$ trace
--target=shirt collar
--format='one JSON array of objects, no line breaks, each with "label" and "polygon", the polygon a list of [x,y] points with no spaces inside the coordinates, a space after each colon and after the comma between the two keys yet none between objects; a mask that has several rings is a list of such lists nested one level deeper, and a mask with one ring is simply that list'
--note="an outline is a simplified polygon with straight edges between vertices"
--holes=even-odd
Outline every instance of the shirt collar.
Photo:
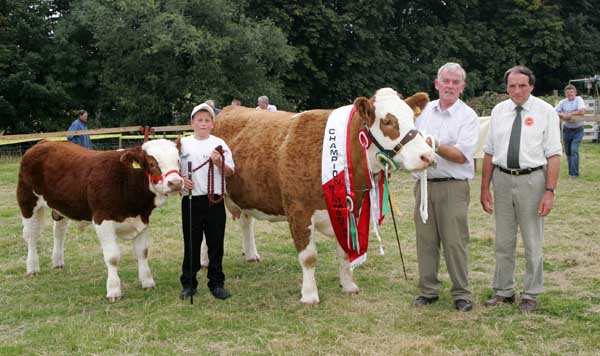
[{"label": "shirt collar", "polygon": [[[530,95],[526,102],[520,106],[525,110],[530,112],[531,108],[533,102],[532,97],[533,99],[533,95]],[[511,99],[511,108],[514,112],[517,106]]]},{"label": "shirt collar", "polygon": [[[446,110],[446,114],[451,116],[455,114],[459,110],[461,101],[461,99],[457,99],[457,101]],[[434,110],[438,113],[445,113],[441,110],[439,98],[435,103]]]}]

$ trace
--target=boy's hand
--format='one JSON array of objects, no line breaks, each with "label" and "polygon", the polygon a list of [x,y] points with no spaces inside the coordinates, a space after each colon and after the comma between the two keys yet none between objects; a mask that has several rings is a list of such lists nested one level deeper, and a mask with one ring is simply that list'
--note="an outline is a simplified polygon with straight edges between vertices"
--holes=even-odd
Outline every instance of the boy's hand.
[{"label": "boy's hand", "polygon": [[219,166],[220,166],[221,162],[221,157],[220,153],[216,150],[213,150],[211,153],[210,158],[214,165]]}]

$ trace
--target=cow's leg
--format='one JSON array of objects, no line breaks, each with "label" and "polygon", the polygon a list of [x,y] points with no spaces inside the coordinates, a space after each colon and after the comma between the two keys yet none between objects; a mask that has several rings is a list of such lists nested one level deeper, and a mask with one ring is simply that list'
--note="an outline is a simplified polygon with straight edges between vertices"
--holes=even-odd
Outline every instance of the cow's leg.
[{"label": "cow's leg", "polygon": [[146,228],[133,240],[132,244],[136,255],[138,260],[138,269],[139,279],[142,285],[142,289],[148,289],[156,287],[154,282],[148,262],[149,230],[150,229]]},{"label": "cow's leg", "polygon": [[23,237],[27,243],[28,249],[28,253],[26,262],[27,272],[28,276],[36,275],[40,273],[39,258],[37,251],[37,241],[39,238],[44,219],[44,207],[36,207],[33,211],[31,218],[23,218]]},{"label": "cow's leg", "polygon": [[318,291],[315,279],[315,270],[317,262],[317,251],[314,236],[314,226],[311,221],[309,214],[307,217],[301,206],[296,210],[288,210],[288,219],[293,239],[298,253],[298,257],[303,273],[302,293],[301,302],[305,304],[315,304],[319,303]]},{"label": "cow's leg", "polygon": [[114,302],[122,297],[121,286],[117,268],[120,258],[120,251],[113,222],[105,221],[98,225],[94,225],[102,246],[105,264],[106,264],[108,272],[107,283],[106,282],[107,294],[106,296],[109,301]]},{"label": "cow's leg", "polygon": [[64,266],[64,242],[69,224],[69,220],[61,217],[57,221],[55,217],[55,212],[53,212],[53,217],[55,220],[53,226],[53,237],[54,245],[53,243],[52,263],[52,267],[62,269]]},{"label": "cow's leg", "polygon": [[208,249],[206,242],[206,237],[204,234],[203,237],[201,245],[201,250],[200,259],[201,267],[208,267],[209,264]]},{"label": "cow's leg", "polygon": [[252,262],[260,262],[260,257],[257,251],[256,247],[254,231],[255,219],[247,214],[243,212],[240,217],[240,222],[242,230],[243,253],[247,261]]},{"label": "cow's leg", "polygon": [[346,252],[344,251],[336,240],[336,250],[339,262],[339,271],[340,285],[343,291],[347,293],[358,293],[359,289],[353,280],[353,274],[350,268],[350,264]]}]

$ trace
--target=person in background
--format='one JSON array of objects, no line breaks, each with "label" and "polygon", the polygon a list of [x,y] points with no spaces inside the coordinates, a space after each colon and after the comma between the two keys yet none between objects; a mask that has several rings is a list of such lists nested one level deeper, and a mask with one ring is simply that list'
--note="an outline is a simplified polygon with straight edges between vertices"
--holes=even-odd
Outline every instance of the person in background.
[{"label": "person in background", "polygon": [[208,100],[206,100],[205,103],[209,105],[213,110],[215,116],[217,116],[221,111],[221,109],[217,108],[214,100],[210,99]]},{"label": "person in background", "polygon": [[239,99],[235,99],[235,98],[231,101],[231,105],[234,106],[241,106],[241,101]]},{"label": "person in background", "polygon": [[[213,203],[209,199],[209,165],[207,164],[192,173],[191,181],[184,173],[184,186],[192,195],[191,199],[192,219],[190,223],[190,198],[187,194],[183,196],[181,204],[184,245],[184,253],[180,282],[182,286],[181,299],[187,298],[195,294],[198,283],[197,274],[200,268],[200,249],[204,235],[208,249],[209,264],[207,273],[208,287],[214,297],[218,299],[225,299],[231,296],[230,292],[224,288],[225,275],[222,270],[222,264],[224,249],[224,237],[226,222],[224,202]],[[211,107],[204,102],[192,110],[190,123],[194,130],[194,134],[181,139],[181,172],[188,173],[187,162],[192,162],[193,170],[209,160],[214,164],[213,178],[214,196],[218,201],[221,195],[225,194],[226,188],[221,186],[221,176],[230,176],[234,174],[234,165],[231,150],[222,139],[210,134],[214,124],[215,115]],[[192,269],[190,272],[190,248],[192,255]],[[223,151],[222,157],[217,149],[219,145]]]},{"label": "person in background", "polygon": [[[493,281],[494,296],[483,304],[489,307],[515,302],[515,268],[517,237],[517,230],[520,230],[524,246],[525,266],[525,273],[519,308],[522,312],[527,313],[536,309],[538,304],[537,297],[543,290],[543,264],[542,247],[544,236],[544,219],[552,210],[555,190],[558,179],[562,149],[560,139],[559,118],[553,107],[544,101],[531,95],[535,82],[535,77],[532,71],[524,66],[515,66],[505,72],[504,81],[510,98],[496,105],[492,111],[483,164],[480,201],[484,211],[490,214],[494,211],[496,228],[495,249],[496,266]],[[493,183],[493,200],[490,191],[490,183]]]},{"label": "person in background", "polygon": [[560,101],[555,108],[559,117],[563,122],[563,142],[568,165],[568,173],[570,178],[577,178],[579,175],[579,147],[582,141],[584,134],[584,121],[575,120],[575,116],[580,116],[585,114],[585,104],[583,99],[577,95],[577,91],[575,85],[569,84],[564,89],[566,98]]},{"label": "person in background", "polygon": [[277,111],[277,109],[275,105],[269,104],[269,98],[266,96],[259,96],[257,102],[258,100],[258,107],[257,105],[256,109],[271,111],[272,112]]},{"label": "person in background", "polygon": [[[78,113],[78,117],[72,123],[68,129],[68,131],[76,131],[87,130],[88,111],[84,110],[80,110]],[[81,135],[67,136],[67,140],[71,142],[79,145],[88,149],[92,149],[90,137],[87,133],[86,135]]]},{"label": "person in background", "polygon": [[468,180],[474,178],[474,157],[479,135],[479,120],[477,114],[459,98],[466,86],[466,73],[458,63],[445,63],[439,70],[434,83],[440,98],[429,103],[416,121],[416,128],[420,131],[433,136],[434,145],[437,156],[437,167],[428,169],[428,221],[423,223],[419,208],[421,192],[419,181],[415,187],[416,206],[414,212],[414,220],[416,228],[417,257],[419,269],[419,288],[421,293],[412,303],[418,307],[433,303],[439,299],[440,283],[438,276],[440,260],[440,245],[443,249],[447,268],[452,284],[451,292],[457,311],[466,312],[472,310],[472,296],[468,283],[468,251],[469,232],[467,212],[470,198],[470,189]]}]

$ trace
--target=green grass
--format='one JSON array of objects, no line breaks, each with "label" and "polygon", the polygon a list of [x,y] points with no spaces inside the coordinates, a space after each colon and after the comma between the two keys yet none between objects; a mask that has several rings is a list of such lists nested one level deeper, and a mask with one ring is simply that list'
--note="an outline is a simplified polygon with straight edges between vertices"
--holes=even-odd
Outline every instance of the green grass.
[{"label": "green grass", "polygon": [[[129,243],[121,241],[122,257],[119,270],[124,296],[120,302],[110,304],[105,299],[106,272],[99,243],[91,228],[80,231],[72,225],[66,244],[64,270],[51,270],[51,227],[48,223],[38,244],[42,274],[32,278],[25,276],[26,246],[21,235],[21,220],[15,197],[18,161],[0,161],[0,273],[0,355],[412,355],[417,354],[456,355],[598,355],[600,348],[600,144],[583,144],[581,150],[581,178],[576,180],[560,179],[554,209],[547,220],[544,246],[546,291],[540,296],[540,309],[529,315],[522,315],[515,305],[486,310],[480,303],[493,294],[490,287],[494,266],[494,221],[479,206],[479,176],[471,184],[469,268],[476,309],[465,314],[455,312],[449,294],[450,282],[443,263],[441,274],[443,287],[439,303],[416,311],[410,304],[418,292],[412,190],[414,183],[407,173],[396,174],[391,182],[403,216],[397,217],[409,280],[404,280],[391,218],[384,222],[382,234],[386,255],[380,256],[376,253],[377,240],[372,238],[369,260],[355,270],[355,279],[362,291],[357,295],[346,295],[340,291],[334,241],[321,235],[317,237],[319,260],[316,276],[321,299],[319,306],[300,305],[301,270],[286,224],[257,223],[257,243],[262,263],[246,263],[241,253],[240,229],[235,222],[228,220],[224,262],[226,285],[234,295],[225,302],[210,297],[203,275],[194,305],[178,300],[182,249],[178,198],[172,197],[165,207],[156,210],[152,217],[150,263],[157,287],[150,291],[142,290],[137,279],[137,265]],[[516,278],[521,287],[524,267],[523,247],[519,241]],[[563,158],[561,176],[567,176]]]}]

